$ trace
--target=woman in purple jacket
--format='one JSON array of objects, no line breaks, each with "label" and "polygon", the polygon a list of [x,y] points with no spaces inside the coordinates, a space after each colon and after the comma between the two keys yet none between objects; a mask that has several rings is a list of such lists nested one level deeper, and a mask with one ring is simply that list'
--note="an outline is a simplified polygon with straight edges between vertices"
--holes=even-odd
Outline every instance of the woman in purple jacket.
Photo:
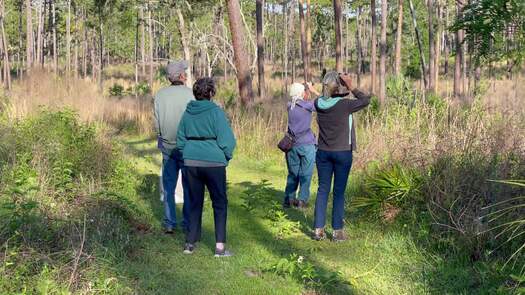
[{"label": "woman in purple jacket", "polygon": [[[314,103],[307,100],[308,94],[303,84],[299,83],[293,83],[290,88],[291,102],[288,103],[288,132],[294,136],[296,141],[292,149],[286,155],[288,171],[287,183],[285,191],[284,207],[288,207],[292,206],[300,208],[306,208],[310,195],[310,185],[315,164],[316,148],[316,139],[311,129],[312,113],[314,110]],[[317,95],[314,88],[308,84],[308,90]],[[299,188],[299,194],[296,193]]]}]

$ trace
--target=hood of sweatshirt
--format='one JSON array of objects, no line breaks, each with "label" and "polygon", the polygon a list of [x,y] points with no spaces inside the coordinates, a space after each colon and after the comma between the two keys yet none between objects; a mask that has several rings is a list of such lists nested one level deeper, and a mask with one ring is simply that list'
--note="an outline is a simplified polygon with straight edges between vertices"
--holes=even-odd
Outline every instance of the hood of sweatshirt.
[{"label": "hood of sweatshirt", "polygon": [[327,110],[331,108],[339,102],[342,98],[340,97],[327,97],[321,96],[317,101],[317,107],[321,110]]},{"label": "hood of sweatshirt", "polygon": [[218,108],[218,106],[214,103],[208,100],[194,100],[196,101],[191,101],[187,106],[186,112],[187,112],[192,115],[196,115]]}]

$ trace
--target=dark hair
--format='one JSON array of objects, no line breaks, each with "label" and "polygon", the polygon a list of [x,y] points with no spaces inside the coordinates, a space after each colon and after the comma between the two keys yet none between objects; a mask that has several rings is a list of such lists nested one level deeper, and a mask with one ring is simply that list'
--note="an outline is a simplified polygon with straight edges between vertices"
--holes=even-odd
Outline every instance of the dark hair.
[{"label": "dark hair", "polygon": [[216,92],[215,83],[213,79],[208,77],[204,78],[201,78],[196,81],[193,86],[193,93],[195,97],[195,99],[200,100],[209,100],[215,96]]}]

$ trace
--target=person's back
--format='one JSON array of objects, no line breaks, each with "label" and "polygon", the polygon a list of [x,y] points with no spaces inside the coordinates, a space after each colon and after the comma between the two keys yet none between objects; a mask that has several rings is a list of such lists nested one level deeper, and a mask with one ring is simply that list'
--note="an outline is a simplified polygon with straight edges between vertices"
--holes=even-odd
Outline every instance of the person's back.
[{"label": "person's back", "polygon": [[181,119],[189,102],[195,99],[191,89],[183,85],[172,85],[159,90],[154,99],[155,109],[155,115],[158,134],[163,148],[167,150],[173,150],[176,145],[177,130]]},{"label": "person's back", "polygon": [[186,61],[178,61],[173,63],[169,63],[166,70],[168,79],[171,85],[158,91],[154,98],[154,104],[155,126],[158,138],[158,147],[162,153],[163,160],[162,171],[162,185],[164,193],[165,217],[164,222],[166,233],[172,234],[173,230],[176,226],[176,215],[174,195],[179,173],[182,169],[182,182],[184,193],[183,219],[182,223],[183,229],[188,227],[189,212],[188,197],[184,172],[184,165],[181,152],[176,149],[176,143],[178,127],[184,113],[189,102],[195,99],[192,90],[184,85],[186,78],[185,73],[189,66]]}]

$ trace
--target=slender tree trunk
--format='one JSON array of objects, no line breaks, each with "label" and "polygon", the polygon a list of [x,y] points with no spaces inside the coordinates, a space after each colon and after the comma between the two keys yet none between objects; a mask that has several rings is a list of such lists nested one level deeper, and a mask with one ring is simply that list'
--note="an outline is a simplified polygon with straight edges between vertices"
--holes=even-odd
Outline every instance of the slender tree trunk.
[{"label": "slender tree trunk", "polygon": [[301,52],[302,56],[303,66],[304,82],[309,81],[308,72],[308,59],[307,55],[306,26],[305,22],[304,5],[304,0],[300,0],[298,1],[299,5],[299,10],[301,37]]},{"label": "slender tree trunk", "polygon": [[435,40],[435,54],[434,71],[433,76],[434,74],[434,91],[437,93],[439,90],[439,75],[440,71],[441,49],[441,43],[443,37],[442,24],[442,7],[439,0],[437,0],[436,5],[436,13],[437,17],[436,22],[437,28],[437,32]]},{"label": "slender tree trunk", "polygon": [[363,52],[361,42],[362,37],[361,36],[361,24],[360,17],[362,12],[362,8],[360,5],[357,10],[356,21],[356,37],[357,59],[357,87],[361,87],[361,76],[363,72],[363,59],[362,61],[363,56]]},{"label": "slender tree trunk", "polygon": [[[463,79],[462,72],[463,74],[462,68],[464,56],[463,48],[464,32],[463,30],[457,30],[456,33],[456,50],[455,59],[454,82],[454,95],[457,97],[461,97],[463,94]],[[457,18],[460,18],[462,14],[463,6],[461,1],[457,1]]]},{"label": "slender tree trunk", "polygon": [[429,76],[428,82],[429,82],[428,86],[428,90],[435,93],[435,62],[436,54],[434,30],[434,20],[433,22],[434,14],[434,0],[427,0],[428,12],[428,19],[429,41],[429,59],[428,78]]},{"label": "slender tree trunk", "polygon": [[263,14],[264,0],[256,0],[256,12],[257,48],[258,72],[258,95],[260,99],[264,98],[265,94],[265,79],[264,74],[265,76],[264,62],[265,64],[264,49],[265,44],[264,38],[263,25],[264,27],[263,20]]},{"label": "slender tree trunk", "polygon": [[233,47],[235,64],[237,71],[237,76],[241,102],[245,105],[251,105],[253,101],[252,79],[249,67],[249,61],[243,43],[244,37],[243,39],[244,34],[242,24],[240,6],[238,0],[227,0],[229,20]]},{"label": "slender tree trunk", "polygon": [[310,81],[313,79],[312,76],[312,60],[311,62],[312,55],[311,50],[312,52],[312,43],[311,22],[311,2],[310,0],[306,0],[306,53],[307,67],[308,75],[307,73],[308,81]]},{"label": "slender tree trunk", "polygon": [[377,26],[376,9],[376,0],[371,0],[371,22],[372,20],[371,29],[371,62],[370,60],[371,66],[371,93],[374,94],[376,93],[376,74],[377,68],[376,70],[377,64],[377,35],[376,30]]},{"label": "slender tree trunk", "polygon": [[[450,54],[449,50],[450,46],[450,40],[448,32],[448,30],[444,30],[444,54],[445,58],[444,63],[444,74],[446,79],[449,73],[449,60]],[[445,16],[445,25],[444,23],[445,28],[449,28],[448,15],[448,5],[445,4],[443,7]]]},{"label": "slender tree trunk", "polygon": [[335,32],[336,48],[335,52],[336,56],[336,71],[340,73],[344,72],[343,71],[342,50],[342,9],[341,0],[333,0],[333,4],[335,16]]},{"label": "slender tree trunk", "polygon": [[428,89],[428,82],[426,72],[427,72],[425,58],[421,39],[421,35],[418,28],[417,23],[417,18],[416,14],[412,0],[409,0],[410,7],[412,19],[419,51],[421,68],[421,74],[424,84],[425,88]]},{"label": "slender tree trunk", "polygon": [[66,27],[66,75],[69,76],[71,69],[71,0],[67,0],[67,6]]},{"label": "slender tree trunk", "polygon": [[[135,30],[135,46],[134,50],[135,60],[135,87],[138,85],[139,81],[139,56],[138,58],[139,52],[139,30],[142,19],[141,21],[140,11],[141,9],[140,7],[137,11],[137,22]],[[136,97],[137,95],[138,91],[134,91],[135,95]]]},{"label": "slender tree trunk", "polygon": [[387,0],[381,0],[381,29],[380,52],[380,84],[379,99],[381,104],[384,104],[386,100],[386,66],[387,44],[387,24],[388,4]]},{"label": "slender tree trunk", "polygon": [[189,43],[190,38],[186,29],[186,26],[184,18],[182,12],[179,7],[178,9],[177,7],[176,12],[178,17],[179,25],[179,32],[181,36],[181,44],[183,48],[184,59],[188,62],[190,66],[189,67],[186,74],[187,74],[187,85],[192,85],[193,83],[193,75],[192,70],[193,66],[192,61],[190,48]]},{"label": "slender tree trunk", "polygon": [[52,21],[53,49],[53,69],[55,73],[58,73],[58,59],[57,42],[57,38],[56,17],[56,12],[55,1],[53,0],[52,1],[51,7],[52,11]]},{"label": "slender tree trunk", "polygon": [[145,26],[144,24],[145,20],[144,15],[144,7],[140,6],[139,10],[140,26],[141,44],[140,42],[141,60],[141,73],[143,77],[146,75],[146,48],[145,50],[146,44],[145,46],[146,40]]},{"label": "slender tree trunk", "polygon": [[25,0],[26,16],[26,66],[29,71],[33,64],[33,35],[32,14],[32,9],[31,0]]},{"label": "slender tree trunk", "polygon": [[151,90],[152,91],[153,91],[154,75],[154,38],[153,31],[152,8],[148,6],[148,19],[149,41],[149,82]]},{"label": "slender tree trunk", "polygon": [[398,0],[398,16],[397,25],[396,42],[394,70],[396,76],[399,76],[401,72],[401,49],[402,45],[403,17],[403,0]]},{"label": "slender tree trunk", "polygon": [[5,89],[11,89],[11,75],[10,70],[9,49],[9,45],[8,40],[6,37],[4,22],[5,10],[4,1],[0,0],[0,39],[1,37],[0,44],[1,42],[0,49],[1,54],[2,52],[3,66],[3,81]]},{"label": "slender tree trunk", "polygon": [[42,36],[43,32],[43,8],[44,4],[39,4],[37,7],[37,30],[35,56],[35,65],[40,65],[42,60],[42,54],[43,50],[42,48],[43,40]]},{"label": "slender tree trunk", "polygon": [[288,70],[289,50],[288,46],[289,42],[289,37],[290,27],[288,19],[288,9],[289,11],[288,3],[287,1],[283,1],[283,21],[285,30],[284,33],[284,38],[285,38],[283,46],[283,57],[284,79],[284,87],[285,91],[284,92],[284,97],[288,91],[288,83],[289,85],[288,76]]}]

